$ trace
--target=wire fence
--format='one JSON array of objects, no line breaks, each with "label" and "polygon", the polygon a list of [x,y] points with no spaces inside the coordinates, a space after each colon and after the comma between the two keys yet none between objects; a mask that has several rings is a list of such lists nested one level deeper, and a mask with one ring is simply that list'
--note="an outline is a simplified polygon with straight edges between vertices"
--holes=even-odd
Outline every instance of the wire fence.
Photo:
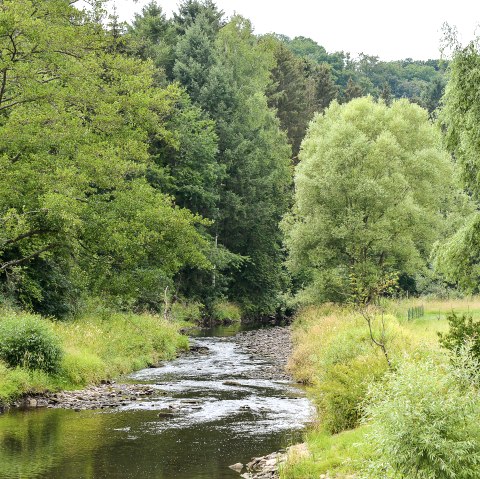
[{"label": "wire fence", "polygon": [[408,309],[408,319],[409,321],[415,319],[423,317],[425,313],[423,304],[422,306],[413,307]]}]

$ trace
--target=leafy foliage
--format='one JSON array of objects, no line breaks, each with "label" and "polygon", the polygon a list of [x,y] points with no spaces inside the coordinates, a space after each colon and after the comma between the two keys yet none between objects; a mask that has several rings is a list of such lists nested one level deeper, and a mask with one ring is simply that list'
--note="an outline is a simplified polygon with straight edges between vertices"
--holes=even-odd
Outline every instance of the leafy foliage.
[{"label": "leafy foliage", "polygon": [[343,363],[332,365],[323,375],[322,380],[315,389],[314,397],[319,411],[319,416],[323,427],[332,434],[357,427],[360,423],[362,415],[361,405],[366,398],[368,387],[383,376],[388,368],[384,358],[374,355],[369,356],[361,356]]},{"label": "leafy foliage", "polygon": [[367,417],[372,423],[370,439],[377,449],[376,456],[371,463],[375,471],[384,470],[382,477],[389,476],[385,473],[390,469],[407,479],[451,479],[455,478],[468,479],[478,478],[478,469],[480,461],[480,431],[478,427],[478,418],[479,405],[478,392],[471,387],[465,387],[458,383],[452,374],[444,370],[432,361],[427,360],[420,363],[406,362],[382,384],[376,384],[372,389],[365,405]]},{"label": "leafy foliage", "polygon": [[[121,301],[136,302],[144,294],[155,295],[183,265],[207,266],[202,250],[204,243],[194,226],[201,220],[185,210],[174,208],[170,199],[147,184],[145,177],[149,162],[149,138],[169,138],[163,118],[170,113],[181,92],[175,85],[165,90],[153,88],[153,70],[149,64],[117,54],[110,46],[117,40],[68,2],[57,0],[40,5],[30,0],[3,2],[0,38],[2,45],[0,120],[0,159],[2,196],[0,200],[0,270],[2,282],[10,289],[10,284],[22,284],[22,296],[16,295],[26,306],[46,302],[48,285],[33,268],[42,264],[33,260],[66,265],[65,273],[71,275],[65,282],[86,290],[122,294],[129,292]],[[134,285],[141,269],[144,280],[138,295]]]},{"label": "leafy foliage", "polygon": [[457,354],[467,345],[469,346],[469,350],[472,355],[477,361],[480,360],[480,322],[474,320],[472,316],[467,314],[459,315],[452,312],[447,318],[449,325],[449,329],[447,333],[439,333],[440,344],[445,348]]},{"label": "leafy foliage", "polygon": [[48,325],[46,321],[34,316],[22,316],[21,318],[13,317],[2,318],[0,321],[0,359],[11,367],[15,367],[19,366],[27,369],[40,370],[50,373],[58,372],[63,353],[59,340]]},{"label": "leafy foliage", "polygon": [[[452,190],[450,160],[442,149],[438,132],[429,122],[426,111],[404,100],[394,102],[390,108],[369,98],[361,98],[344,105],[333,103],[323,116],[317,116],[310,126],[303,147],[296,173],[295,204],[292,213],[284,222],[286,241],[290,254],[288,265],[291,272],[302,275],[311,299],[344,301],[357,291],[361,291],[366,303],[372,301],[377,294],[378,286],[397,272],[413,274],[425,267],[433,244],[443,233],[444,212],[448,211],[449,194]],[[351,277],[355,277],[356,288],[352,289]]]},{"label": "leafy foliage", "polygon": [[[478,80],[480,73],[480,55],[477,44],[473,42],[464,48],[457,48],[450,64],[450,77],[443,101],[443,107],[439,118],[445,132],[445,142],[447,147],[454,156],[466,195],[472,199],[477,210],[480,197],[480,185],[478,173],[480,166],[478,160],[479,151],[478,132],[476,126],[480,120],[478,93],[479,89]],[[478,233],[480,225],[480,218],[477,211],[472,211],[466,219],[436,251],[436,264],[437,270],[444,274],[447,280],[460,286],[470,292],[478,292],[479,269],[478,258],[480,247],[478,240]]]}]

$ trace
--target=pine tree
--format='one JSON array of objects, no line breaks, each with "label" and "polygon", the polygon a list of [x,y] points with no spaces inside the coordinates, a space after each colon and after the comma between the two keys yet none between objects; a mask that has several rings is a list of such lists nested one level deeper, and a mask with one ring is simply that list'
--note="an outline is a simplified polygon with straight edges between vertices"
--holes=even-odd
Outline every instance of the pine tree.
[{"label": "pine tree", "polygon": [[355,82],[353,81],[351,77],[350,77],[347,83],[347,85],[344,92],[343,97],[344,102],[348,102],[355,98],[361,97],[363,94],[362,88]]},{"label": "pine tree", "polygon": [[133,23],[128,29],[129,37],[128,52],[144,60],[149,59],[153,61],[157,69],[157,78],[160,84],[166,81],[166,77],[172,79],[172,71],[175,58],[175,48],[177,37],[174,25],[166,17],[162,9],[155,0],[153,0],[143,8],[141,14],[136,14]]},{"label": "pine tree", "polygon": [[292,147],[292,153],[295,158],[298,154],[301,142],[305,134],[308,123],[314,115],[310,104],[308,82],[303,66],[303,61],[299,59],[282,43],[275,41],[273,47],[275,61],[275,65],[271,71],[273,83],[268,89],[268,98],[269,106],[276,110],[282,128],[287,134],[290,143]]},{"label": "pine tree", "polygon": [[391,104],[392,100],[392,94],[390,86],[387,81],[383,83],[382,89],[380,93],[379,98],[384,101],[384,103],[388,106]]}]

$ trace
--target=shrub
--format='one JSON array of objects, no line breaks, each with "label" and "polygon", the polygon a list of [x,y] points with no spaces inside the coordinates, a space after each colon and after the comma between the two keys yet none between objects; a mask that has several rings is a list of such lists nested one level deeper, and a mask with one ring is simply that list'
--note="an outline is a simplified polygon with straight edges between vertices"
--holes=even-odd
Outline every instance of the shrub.
[{"label": "shrub", "polygon": [[13,315],[0,321],[0,357],[5,363],[11,367],[18,366],[34,370],[41,370],[50,373],[54,373],[58,371],[62,355],[62,350],[59,341],[53,332],[48,322],[37,317],[28,315],[20,316]]},{"label": "shrub", "polygon": [[377,383],[371,390],[365,407],[366,419],[370,421],[372,427],[370,438],[376,450],[376,459],[372,459],[370,466],[375,471],[392,469],[398,476],[407,479],[473,479],[479,477],[480,457],[480,400],[475,388],[462,386],[451,372],[430,360],[425,360],[421,363],[405,362],[381,384]]},{"label": "shrub", "polygon": [[480,322],[474,321],[472,316],[464,314],[461,316],[452,313],[446,317],[449,324],[449,330],[446,334],[438,333],[440,344],[445,348],[452,352],[456,353],[468,343],[471,354],[478,360],[480,360]]},{"label": "shrub", "polygon": [[333,365],[326,370],[318,384],[313,390],[315,401],[317,405],[321,423],[326,430],[333,434],[346,430],[356,428],[359,424],[362,416],[361,405],[365,399],[370,384],[378,380],[384,375],[388,368],[385,358],[374,354],[367,356],[359,357],[344,363]]},{"label": "shrub", "polygon": [[202,318],[202,307],[201,303],[195,302],[176,302],[171,305],[170,313],[172,318],[176,321],[201,322]]},{"label": "shrub", "polygon": [[242,317],[242,312],[239,306],[233,303],[227,302],[220,302],[213,305],[213,319],[219,322],[224,323],[240,322]]}]

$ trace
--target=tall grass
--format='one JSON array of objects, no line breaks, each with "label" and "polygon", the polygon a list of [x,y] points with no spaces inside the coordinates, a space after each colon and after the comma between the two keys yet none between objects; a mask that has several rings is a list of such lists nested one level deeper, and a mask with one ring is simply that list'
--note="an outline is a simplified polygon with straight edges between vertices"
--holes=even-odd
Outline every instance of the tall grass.
[{"label": "tall grass", "polygon": [[[308,385],[308,392],[317,407],[318,414],[317,427],[309,431],[305,438],[311,455],[300,458],[291,457],[280,474],[282,479],[300,479],[317,478],[324,474],[334,477],[357,477],[362,465],[370,462],[375,452],[367,433],[371,427],[367,425],[360,426],[369,391],[383,382],[389,369],[381,352],[371,341],[366,321],[361,315],[348,308],[328,305],[306,307],[299,312],[293,326],[294,351],[287,366],[296,379]],[[463,300],[436,301],[430,300],[412,300],[401,302],[388,301],[384,313],[386,343],[394,370],[402,365],[406,358],[419,363],[435,358],[441,361],[445,360],[438,342],[437,332],[447,328],[446,319],[434,317],[432,311],[441,311],[447,314],[453,309],[459,312],[480,310],[480,298],[467,298]],[[426,317],[410,321],[406,320],[408,308],[421,304],[425,306]],[[373,332],[378,334],[381,323],[377,317]]]},{"label": "tall grass", "polygon": [[[36,370],[30,370],[22,367],[12,368],[0,361],[0,401],[6,402],[26,393],[42,392],[47,390],[70,389],[82,387],[88,384],[115,377],[156,363],[161,360],[173,358],[178,350],[188,347],[188,339],[179,333],[180,324],[168,322],[157,316],[146,314],[110,313],[97,316],[85,316],[69,322],[59,322],[40,318],[59,340],[63,353],[61,362],[57,373],[51,374]],[[0,311],[0,325],[5,317],[21,319],[25,313]]]}]

